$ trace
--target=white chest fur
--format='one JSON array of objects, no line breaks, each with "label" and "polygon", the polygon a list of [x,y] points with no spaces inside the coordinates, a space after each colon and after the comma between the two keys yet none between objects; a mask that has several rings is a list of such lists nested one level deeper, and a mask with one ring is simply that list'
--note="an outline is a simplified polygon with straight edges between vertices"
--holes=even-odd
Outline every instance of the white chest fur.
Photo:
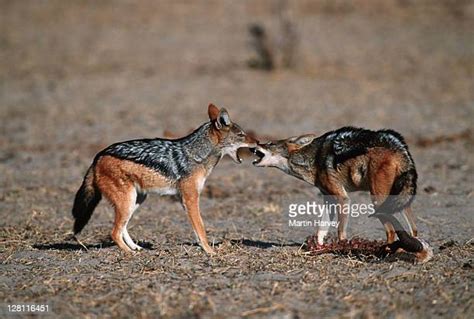
[{"label": "white chest fur", "polygon": [[165,187],[161,188],[152,188],[147,190],[147,192],[154,193],[161,195],[176,195],[178,192],[176,188],[172,187]]}]

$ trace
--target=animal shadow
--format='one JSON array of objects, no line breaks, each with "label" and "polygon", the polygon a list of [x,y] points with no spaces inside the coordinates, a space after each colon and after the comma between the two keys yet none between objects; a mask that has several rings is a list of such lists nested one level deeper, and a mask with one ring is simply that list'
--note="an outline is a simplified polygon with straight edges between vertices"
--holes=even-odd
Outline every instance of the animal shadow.
[{"label": "animal shadow", "polygon": [[295,243],[297,242],[289,243],[268,242],[264,241],[247,239],[241,239],[237,240],[230,240],[231,244],[238,244],[249,247],[254,247],[262,249],[266,249],[274,247],[300,247],[303,245],[300,243]]},{"label": "animal shadow", "polygon": [[[102,240],[101,242],[92,244],[84,244],[82,245],[76,242],[47,243],[34,244],[32,247],[39,250],[54,250],[73,251],[95,249],[102,249],[117,246],[112,240]],[[138,245],[145,249],[149,250],[153,250],[153,244],[149,242],[137,242]]]},{"label": "animal shadow", "polygon": [[[269,242],[257,240],[245,239],[232,239],[228,241],[233,245],[242,245],[248,247],[254,247],[262,249],[266,249],[276,247],[300,247],[303,245],[300,243],[285,243]],[[183,245],[196,247],[200,247],[199,243],[195,242],[184,242]],[[224,243],[222,241],[218,241],[213,243],[216,247]]]}]

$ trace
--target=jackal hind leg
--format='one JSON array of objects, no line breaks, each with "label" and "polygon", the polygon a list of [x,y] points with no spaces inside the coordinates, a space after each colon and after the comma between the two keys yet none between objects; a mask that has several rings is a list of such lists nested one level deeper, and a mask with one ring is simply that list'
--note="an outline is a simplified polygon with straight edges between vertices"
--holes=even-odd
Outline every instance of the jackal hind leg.
[{"label": "jackal hind leg", "polygon": [[[115,208],[115,217],[114,224],[111,235],[112,238],[117,244],[121,249],[127,252],[131,252],[133,248],[126,244],[124,240],[124,233],[128,233],[126,229],[127,224],[130,217],[131,205],[129,200],[122,200],[124,201],[114,203],[113,205]],[[122,195],[125,197],[130,195],[126,193]]]},{"label": "jackal hind leg", "polygon": [[396,233],[393,225],[387,220],[383,220],[382,222],[386,232],[387,242],[388,244],[392,244],[395,240],[396,236]]},{"label": "jackal hind leg", "polygon": [[414,215],[411,207],[406,207],[402,213],[404,217],[410,228],[411,235],[416,238],[418,233],[416,223],[415,221],[416,219]]},{"label": "jackal hind leg", "polygon": [[[417,262],[422,263],[426,262],[432,258],[433,254],[432,248],[425,242],[416,238],[411,234],[404,230],[402,226],[398,221],[393,214],[394,212],[381,212],[377,214],[378,219],[385,225],[390,223],[389,227],[394,229],[399,239],[399,240],[387,244],[387,253],[391,253],[403,251],[414,253]],[[391,187],[395,178],[395,170],[385,167],[375,171],[375,176],[372,176],[371,180],[370,189],[372,197],[375,198],[374,202],[376,209],[384,202],[379,199],[389,195]],[[388,243],[391,239],[391,234],[387,236]]]},{"label": "jackal hind leg", "polygon": [[390,254],[392,254],[396,252],[400,252],[401,248],[401,244],[400,241],[396,241],[396,234],[395,229],[393,225],[386,214],[376,214],[377,217],[384,226],[386,232],[387,240],[387,244],[382,246],[381,253],[383,257],[384,257]]},{"label": "jackal hind leg", "polygon": [[130,249],[138,251],[142,249],[143,248],[138,245],[137,245],[129,235],[127,227],[130,220],[134,212],[139,206],[139,205],[136,200],[137,196],[136,197],[136,192],[134,189],[131,193],[130,198],[130,206],[128,211],[128,215],[124,218],[126,219],[125,224],[122,231],[122,235],[123,239]]},{"label": "jackal hind leg", "polygon": [[111,234],[113,241],[123,250],[127,252],[137,249],[136,244],[134,244],[130,237],[126,228],[129,221],[136,207],[136,191],[134,187],[130,182],[129,184],[123,183],[117,183],[109,177],[102,177],[98,186],[103,194],[108,200],[113,207],[115,212],[114,225]]},{"label": "jackal hind leg", "polygon": [[[388,197],[389,195],[396,176],[396,171],[391,161],[387,161],[380,165],[370,165],[369,174],[369,178],[370,182],[369,186],[371,197],[374,207],[376,211]],[[389,218],[379,218],[385,228],[387,240],[387,244],[392,244],[395,240],[395,236],[396,234],[394,226],[391,222]]]},{"label": "jackal hind leg", "polygon": [[143,249],[144,248],[140,246],[133,241],[129,234],[127,229],[128,223],[131,218],[133,214],[140,205],[146,198],[146,193],[141,193],[134,189],[131,193],[130,202],[130,206],[128,218],[125,225],[123,229],[123,238],[125,242],[132,250],[139,251]]}]

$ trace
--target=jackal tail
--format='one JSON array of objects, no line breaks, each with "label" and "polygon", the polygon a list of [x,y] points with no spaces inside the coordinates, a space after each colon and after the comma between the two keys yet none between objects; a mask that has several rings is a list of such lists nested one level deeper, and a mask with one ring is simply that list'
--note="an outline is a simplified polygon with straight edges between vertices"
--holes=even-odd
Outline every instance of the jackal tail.
[{"label": "jackal tail", "polygon": [[382,204],[376,209],[376,213],[382,213],[391,214],[402,211],[405,208],[410,206],[416,195],[417,175],[415,168],[411,168],[406,171],[401,173],[395,180],[393,184],[391,189],[390,194]]},{"label": "jackal tail", "polygon": [[75,220],[73,230],[75,235],[79,233],[89,221],[91,217],[94,210],[100,201],[102,196],[98,188],[95,186],[94,179],[93,167],[90,167],[85,176],[82,184],[76,194],[72,211],[72,214]]}]

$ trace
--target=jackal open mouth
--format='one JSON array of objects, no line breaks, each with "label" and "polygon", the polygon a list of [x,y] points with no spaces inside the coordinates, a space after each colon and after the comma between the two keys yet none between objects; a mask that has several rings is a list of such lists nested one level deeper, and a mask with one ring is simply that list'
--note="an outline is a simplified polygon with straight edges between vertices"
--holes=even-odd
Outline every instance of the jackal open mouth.
[{"label": "jackal open mouth", "polygon": [[263,152],[256,148],[250,148],[250,151],[258,157],[259,158],[254,159],[252,163],[255,165],[261,162],[265,155]]}]

